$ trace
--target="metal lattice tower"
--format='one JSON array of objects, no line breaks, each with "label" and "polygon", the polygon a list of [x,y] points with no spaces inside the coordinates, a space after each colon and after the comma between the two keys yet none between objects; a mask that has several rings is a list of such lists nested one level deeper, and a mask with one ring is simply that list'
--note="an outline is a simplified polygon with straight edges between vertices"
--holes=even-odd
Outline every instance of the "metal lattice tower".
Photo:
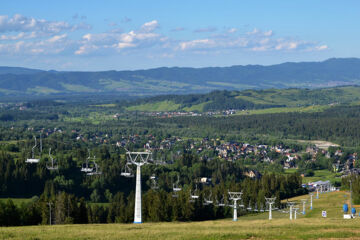
[{"label": "metal lattice tower", "polygon": [[237,201],[240,200],[241,200],[242,192],[228,192],[229,196],[229,199],[233,201],[233,206],[232,204],[233,210],[233,221],[237,221]]},{"label": "metal lattice tower", "polygon": [[275,203],[276,197],[268,198],[265,197],[266,202],[269,206],[269,220],[273,219],[272,218],[272,205]]},{"label": "metal lattice tower", "polygon": [[290,220],[292,220],[293,219],[292,214],[293,208],[295,204],[295,202],[288,202],[287,205],[289,206],[290,210],[289,209],[290,216]]},{"label": "metal lattice tower", "polygon": [[305,207],[307,200],[305,199],[301,199],[302,205],[302,214],[305,215]]},{"label": "metal lattice tower", "polygon": [[153,154],[150,152],[131,152],[127,151],[126,154],[128,159],[128,163],[131,164],[136,165],[137,169],[136,174],[136,183],[135,200],[134,219],[134,223],[142,223],[142,210],[141,189],[141,166],[142,166],[149,163],[150,157]]}]

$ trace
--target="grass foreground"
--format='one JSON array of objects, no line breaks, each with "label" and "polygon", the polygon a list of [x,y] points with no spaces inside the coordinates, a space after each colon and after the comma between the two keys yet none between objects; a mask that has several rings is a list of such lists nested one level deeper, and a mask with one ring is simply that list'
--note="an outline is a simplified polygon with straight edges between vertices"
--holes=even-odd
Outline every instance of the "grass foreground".
[{"label": "grass foreground", "polygon": [[[181,223],[183,222],[161,223],[127,224],[105,224],[71,225],[39,226],[13,227],[6,227],[0,228],[0,238],[5,239],[116,239],[187,239],[297,239],[314,239],[345,238],[360,239],[360,231],[357,226],[360,226],[360,218],[346,220],[342,219],[342,204],[347,200],[347,194],[343,192],[335,192],[333,193],[321,194],[319,199],[314,199],[313,210],[307,209],[307,213],[304,215],[299,214],[299,218],[295,220],[289,220],[289,213],[282,213],[277,211],[273,213],[273,220],[267,220],[268,213],[257,214],[240,217],[238,221],[234,222],[230,219],[211,221]],[[325,210],[329,213],[327,218],[321,218],[321,210]],[[307,196],[303,196],[292,199],[294,201],[309,197]]]}]

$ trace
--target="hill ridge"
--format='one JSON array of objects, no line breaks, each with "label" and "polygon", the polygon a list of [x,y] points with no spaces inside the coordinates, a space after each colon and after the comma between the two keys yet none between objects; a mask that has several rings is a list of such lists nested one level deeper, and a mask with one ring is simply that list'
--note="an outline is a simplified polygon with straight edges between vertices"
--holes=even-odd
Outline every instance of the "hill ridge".
[{"label": "hill ridge", "polygon": [[150,96],[166,94],[206,93],[215,90],[233,90],[283,88],[319,88],[346,85],[360,85],[360,58],[332,58],[319,62],[287,62],[268,66],[258,65],[237,65],[225,67],[206,67],[202,68],[180,67],[163,67],[150,69],[118,71],[114,70],[90,72],[86,71],[57,71],[53,70],[47,71],[34,69],[11,67],[0,67],[0,96],[23,95],[29,96],[36,95],[65,95],[77,93],[81,94],[96,93],[113,93],[132,96]]}]

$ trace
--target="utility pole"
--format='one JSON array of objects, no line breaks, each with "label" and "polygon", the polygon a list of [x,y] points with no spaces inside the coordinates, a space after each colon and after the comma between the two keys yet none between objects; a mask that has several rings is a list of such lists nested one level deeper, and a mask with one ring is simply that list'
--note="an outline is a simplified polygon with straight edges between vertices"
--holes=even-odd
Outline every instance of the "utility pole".
[{"label": "utility pole", "polygon": [[293,207],[295,204],[295,202],[289,202],[287,203],[290,209],[289,214],[290,212],[290,220],[294,219],[293,218],[292,215]]},{"label": "utility pole", "polygon": [[276,197],[268,198],[265,197],[266,202],[269,206],[269,220],[273,219],[272,218],[272,205],[275,203]]},{"label": "utility pole", "polygon": [[47,203],[49,207],[49,225],[52,225],[52,212],[51,214],[52,210],[52,203],[50,202]]},{"label": "utility pole", "polygon": [[307,200],[305,199],[301,199],[302,204],[303,208],[303,212],[302,210],[303,215],[305,215],[305,207]]},{"label": "utility pole", "polygon": [[240,200],[241,200],[242,192],[228,192],[229,196],[229,199],[233,201],[233,221],[237,221],[237,201]]}]

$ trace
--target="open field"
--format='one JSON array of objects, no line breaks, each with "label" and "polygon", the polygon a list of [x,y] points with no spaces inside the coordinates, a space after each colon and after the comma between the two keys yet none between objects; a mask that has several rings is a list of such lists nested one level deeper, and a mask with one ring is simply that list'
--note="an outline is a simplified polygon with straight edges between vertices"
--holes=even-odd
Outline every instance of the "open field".
[{"label": "open field", "polygon": [[[265,213],[242,217],[239,217],[239,221],[234,222],[229,219],[213,221],[182,223],[177,222],[169,223],[145,223],[140,225],[130,224],[116,224],[68,225],[46,226],[13,227],[0,228],[0,238],[3,239],[129,239],[231,239],[310,239],[349,238],[356,239],[360,238],[360,232],[358,229],[360,222],[360,218],[349,220],[342,220],[342,207],[347,193],[344,192],[322,193],[319,200],[314,198],[314,209],[307,212],[305,216],[301,216],[296,220],[289,221],[287,213],[274,212],[272,221],[267,220],[268,213]],[[321,218],[321,210],[326,210],[328,214],[328,218]],[[301,196],[291,200],[297,200],[309,197],[307,196]]]},{"label": "open field", "polygon": [[326,150],[330,147],[339,147],[339,145],[338,144],[327,141],[317,140],[296,140],[297,142],[309,144],[313,144],[317,147],[321,149],[325,149]]},{"label": "open field", "polygon": [[[341,174],[332,172],[326,169],[322,169],[324,170],[314,170],[314,176],[308,177],[303,177],[302,182],[303,183],[307,183],[321,180],[326,181],[326,180],[330,180],[330,182],[334,184],[336,182],[341,182]],[[287,174],[291,174],[297,172],[297,169],[286,169],[285,172]]]},{"label": "open field", "polygon": [[335,173],[328,170],[315,170],[314,172],[314,176],[310,177],[304,177],[303,179],[303,183],[313,182],[315,181],[324,180],[331,180],[329,181],[333,183],[337,182],[341,182],[341,174],[339,173]]}]

